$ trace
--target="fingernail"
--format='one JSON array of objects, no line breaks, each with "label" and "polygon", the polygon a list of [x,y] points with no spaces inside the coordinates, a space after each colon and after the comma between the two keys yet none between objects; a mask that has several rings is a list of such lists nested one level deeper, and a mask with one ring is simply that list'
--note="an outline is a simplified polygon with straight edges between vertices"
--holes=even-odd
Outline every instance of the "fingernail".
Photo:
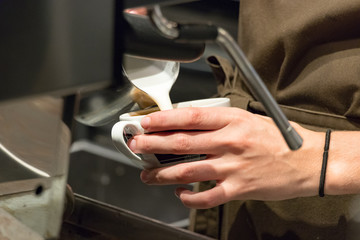
[{"label": "fingernail", "polygon": [[141,126],[145,129],[146,129],[150,127],[150,123],[151,121],[150,117],[144,117],[141,121]]},{"label": "fingernail", "polygon": [[128,147],[129,147],[131,151],[135,152],[136,148],[136,140],[133,138],[129,140],[128,143]]},{"label": "fingernail", "polygon": [[149,176],[149,172],[145,170],[143,170],[140,175],[140,178],[142,182],[146,183],[150,180]]},{"label": "fingernail", "polygon": [[180,199],[180,193],[177,188],[175,191],[175,196]]},{"label": "fingernail", "polygon": [[182,187],[179,187],[175,189],[175,196],[180,199],[180,193],[184,190],[186,189]]}]

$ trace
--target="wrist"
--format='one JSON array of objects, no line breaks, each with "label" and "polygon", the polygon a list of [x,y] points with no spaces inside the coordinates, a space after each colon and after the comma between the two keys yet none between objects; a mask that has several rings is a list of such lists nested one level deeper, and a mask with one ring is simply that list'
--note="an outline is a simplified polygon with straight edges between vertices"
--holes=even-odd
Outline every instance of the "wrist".
[{"label": "wrist", "polygon": [[344,132],[338,131],[332,133],[329,149],[328,164],[327,168],[327,173],[325,185],[325,195],[337,195],[352,194],[359,193],[360,189],[359,186],[360,180],[359,175],[360,171],[360,152],[358,144],[358,140],[360,136],[359,132]]},{"label": "wrist", "polygon": [[319,187],[320,173],[321,171],[323,154],[325,138],[325,134],[321,132],[316,132],[305,129],[298,129],[303,139],[303,146],[298,150],[293,152],[292,160],[294,161],[297,166],[298,170],[298,192],[297,197],[303,197],[314,196],[318,195]]},{"label": "wrist", "polygon": [[325,196],[324,192],[324,188],[326,176],[327,166],[328,158],[329,146],[331,138],[331,134],[332,130],[330,129],[328,129],[325,134],[324,152],[323,153],[322,163],[320,175],[319,188],[319,195],[320,197],[324,197]]}]

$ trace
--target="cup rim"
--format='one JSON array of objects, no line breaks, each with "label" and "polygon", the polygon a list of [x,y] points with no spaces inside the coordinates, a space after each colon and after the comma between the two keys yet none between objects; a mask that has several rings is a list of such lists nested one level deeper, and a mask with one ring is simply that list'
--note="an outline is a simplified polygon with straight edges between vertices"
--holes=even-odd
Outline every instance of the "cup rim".
[{"label": "cup rim", "polygon": [[[226,104],[227,102],[231,103],[229,98],[221,97],[218,98],[209,98],[186,101],[185,101],[173,104],[175,110],[176,108],[197,107],[215,107],[219,105],[220,104]],[[154,112],[159,111],[159,107],[152,107],[152,108],[136,111],[125,113],[120,115],[119,118],[121,121],[128,120],[138,120],[151,113],[153,113],[151,112],[146,114],[140,115],[131,116],[130,114],[136,112],[140,112],[142,111],[147,112],[153,110],[154,110]]]}]

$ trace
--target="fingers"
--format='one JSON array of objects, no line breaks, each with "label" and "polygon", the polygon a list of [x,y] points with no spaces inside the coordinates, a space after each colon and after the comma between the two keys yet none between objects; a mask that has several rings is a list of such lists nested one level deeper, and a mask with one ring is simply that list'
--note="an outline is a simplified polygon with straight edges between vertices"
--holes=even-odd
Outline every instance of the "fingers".
[{"label": "fingers", "polygon": [[142,119],[141,124],[143,128],[150,132],[170,130],[212,130],[221,128],[227,124],[231,118],[234,113],[234,108],[181,108],[168,111],[161,111],[153,113]]},{"label": "fingers", "polygon": [[187,184],[196,182],[221,179],[222,177],[220,173],[221,167],[215,168],[211,162],[213,160],[201,160],[197,162],[185,163],[167,167],[154,169],[150,170],[146,170],[142,171],[140,177],[143,182],[152,185],[157,185],[180,184]]},{"label": "fingers", "polygon": [[201,192],[193,192],[184,188],[177,188],[175,193],[185,206],[191,208],[201,209],[205,209],[217,206],[224,203],[225,202],[229,201],[226,196],[225,191],[222,185],[218,185],[213,188],[212,189]]},{"label": "fingers", "polygon": [[[142,171],[141,176],[141,180],[146,183],[152,185],[182,184],[187,184],[197,182],[213,180],[217,180],[218,183],[223,182],[221,171],[222,173],[221,167],[215,168],[217,160],[210,159],[197,162],[186,163],[168,167]],[[196,193],[181,187],[176,189],[175,193],[185,206],[191,208],[205,209],[217,206],[229,200],[223,184],[218,184],[212,189],[202,192],[198,192]],[[211,162],[215,160],[215,164]]]},{"label": "fingers", "polygon": [[[180,154],[216,154],[220,151],[223,151],[231,142],[230,135],[237,140],[243,128],[233,130],[244,122],[254,118],[253,114],[233,108],[186,108],[167,111],[158,112],[150,115],[142,120],[141,124],[150,134],[137,135],[132,140],[127,143],[132,151],[137,153]],[[226,132],[221,131],[229,126],[231,129]]]},{"label": "fingers", "polygon": [[152,134],[138,135],[132,138],[128,143],[129,147],[133,152],[138,153],[145,153],[168,154],[214,154],[218,151],[217,147],[221,144],[221,139],[217,138],[217,133],[209,131],[182,131],[180,132],[160,132]]}]

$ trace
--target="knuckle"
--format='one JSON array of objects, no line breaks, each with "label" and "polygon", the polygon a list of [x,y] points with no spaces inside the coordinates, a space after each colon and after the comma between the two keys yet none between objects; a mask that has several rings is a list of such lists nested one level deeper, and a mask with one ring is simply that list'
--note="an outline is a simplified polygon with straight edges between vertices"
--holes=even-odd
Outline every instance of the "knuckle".
[{"label": "knuckle", "polygon": [[241,151],[250,147],[250,140],[251,138],[242,133],[238,133],[234,134],[228,134],[226,138],[222,139],[221,143],[218,143],[222,145],[223,149],[227,149],[228,151],[235,152]]},{"label": "knuckle", "polygon": [[[221,143],[218,144],[222,144],[223,148],[227,149],[231,149],[233,147],[234,143],[233,139],[229,137],[222,139]],[[236,139],[237,142],[240,142],[238,141],[240,140]]]},{"label": "knuckle", "polygon": [[173,146],[173,149],[174,153],[181,153],[186,152],[190,150],[190,141],[188,136],[184,134],[178,133],[180,134],[176,134]]},{"label": "knuckle", "polygon": [[194,172],[195,172],[193,168],[189,167],[183,167],[183,168],[179,170],[176,177],[177,181],[182,182],[186,181],[187,180],[192,179],[193,175],[194,177]]},{"label": "knuckle", "polygon": [[223,148],[224,149],[228,149],[226,150],[232,151],[236,149],[240,146],[242,145],[242,141],[243,141],[241,137],[234,138],[230,137],[227,137],[227,138],[223,140],[221,144],[222,144]]},{"label": "knuckle", "polygon": [[203,115],[200,109],[196,108],[190,108],[188,113],[189,115],[188,122],[189,120],[188,124],[192,126],[196,126],[200,124],[203,120]]}]

